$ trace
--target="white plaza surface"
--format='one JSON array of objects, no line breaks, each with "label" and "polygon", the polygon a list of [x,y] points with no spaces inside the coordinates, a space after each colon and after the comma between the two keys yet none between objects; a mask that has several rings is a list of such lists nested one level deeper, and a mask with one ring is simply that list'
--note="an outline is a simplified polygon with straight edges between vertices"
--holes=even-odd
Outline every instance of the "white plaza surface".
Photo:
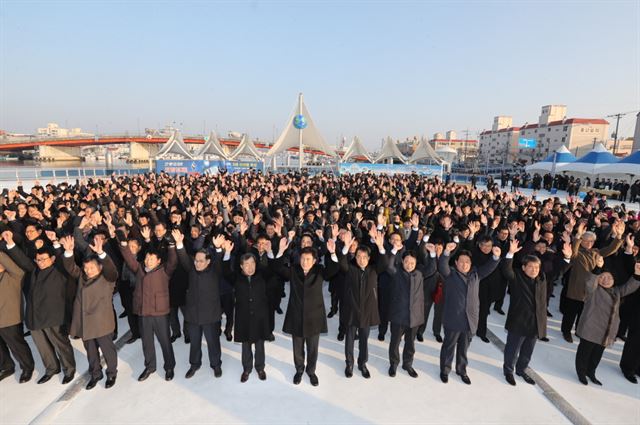
[{"label": "white plaza surface", "polygon": [[[240,345],[223,341],[223,377],[216,379],[207,364],[206,346],[203,355],[203,366],[191,380],[183,378],[188,368],[188,347],[181,338],[174,345],[177,363],[176,376],[172,382],[164,382],[160,349],[157,345],[158,372],[141,384],[136,380],[143,367],[141,342],[125,345],[119,353],[119,371],[116,386],[106,391],[103,381],[91,391],[81,390],[68,401],[54,403],[69,387],[60,385],[60,376],[43,385],[34,384],[44,370],[33,346],[37,372],[30,383],[19,385],[14,377],[0,383],[0,424],[47,423],[262,423],[269,424],[292,423],[456,423],[553,424],[570,422],[544,396],[539,386],[530,386],[517,377],[517,387],[512,387],[505,382],[502,373],[502,353],[497,347],[474,338],[469,351],[471,386],[464,385],[453,372],[447,385],[442,384],[438,378],[440,345],[435,341],[428,326],[425,343],[418,343],[414,365],[420,376],[415,380],[399,369],[395,379],[388,376],[388,341],[378,342],[376,329],[371,331],[369,368],[373,376],[367,381],[356,370],[352,379],[344,378],[344,345],[336,340],[338,318],[329,319],[330,334],[321,336],[318,369],[320,387],[312,387],[306,376],[298,387],[291,382],[294,372],[290,338],[280,332],[276,332],[276,341],[266,344],[267,381],[259,381],[254,371],[247,383],[241,384]],[[550,343],[537,343],[531,365],[555,390],[592,423],[607,424],[640,424],[640,386],[628,383],[619,371],[618,364],[622,348],[621,342],[606,352],[597,373],[604,387],[584,386],[577,381],[573,366],[577,344],[570,345],[563,340],[559,331],[558,298],[554,298],[553,317],[550,321]],[[489,316],[489,328],[503,341],[507,338],[503,328],[504,317],[494,312]],[[87,362],[80,340],[73,340],[79,372],[86,372]],[[277,330],[281,327],[283,315],[278,315]],[[120,329],[126,329],[126,321],[120,320]],[[116,297],[117,311],[122,309]]]}]

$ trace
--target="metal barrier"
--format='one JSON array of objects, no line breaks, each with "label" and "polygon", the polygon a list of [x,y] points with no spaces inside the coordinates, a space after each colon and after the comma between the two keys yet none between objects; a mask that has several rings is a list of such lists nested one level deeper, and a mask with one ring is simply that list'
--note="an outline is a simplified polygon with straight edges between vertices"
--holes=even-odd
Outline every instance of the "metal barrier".
[{"label": "metal barrier", "polygon": [[87,177],[106,177],[115,173],[116,175],[133,174],[142,174],[148,172],[148,168],[56,168],[52,169],[42,168],[26,168],[18,167],[10,169],[0,169],[0,181],[44,180],[51,179],[59,179],[63,180],[70,179],[79,179]]}]

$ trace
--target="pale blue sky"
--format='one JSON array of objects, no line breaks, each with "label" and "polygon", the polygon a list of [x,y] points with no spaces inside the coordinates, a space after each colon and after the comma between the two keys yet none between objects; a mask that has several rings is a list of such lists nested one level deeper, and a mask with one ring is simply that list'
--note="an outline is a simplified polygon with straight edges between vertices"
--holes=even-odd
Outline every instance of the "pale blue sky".
[{"label": "pale blue sky", "polygon": [[[31,132],[48,122],[104,133],[120,133],[177,122],[188,135],[216,129],[222,136],[231,129],[269,140],[284,126],[301,90],[312,116],[328,143],[358,135],[372,149],[387,135],[396,138],[470,128],[471,135],[490,127],[495,115],[513,115],[515,125],[536,121],[542,104],[567,104],[569,117],[594,117],[640,109],[640,1],[438,2],[261,2],[167,1],[107,2],[99,1],[37,2],[0,0],[0,129],[16,132]],[[632,135],[635,113],[621,120],[621,136]]]}]

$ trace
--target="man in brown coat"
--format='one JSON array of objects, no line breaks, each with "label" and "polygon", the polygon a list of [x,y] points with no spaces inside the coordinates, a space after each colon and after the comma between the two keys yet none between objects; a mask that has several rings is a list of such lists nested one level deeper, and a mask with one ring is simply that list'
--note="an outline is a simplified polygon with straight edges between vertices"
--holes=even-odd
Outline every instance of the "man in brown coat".
[{"label": "man in brown coat", "polygon": [[[139,263],[128,248],[126,241],[122,241],[120,249],[124,260],[131,271],[136,274],[137,280],[133,295],[133,312],[140,317],[139,323],[145,361],[145,369],[137,380],[144,381],[156,370],[156,361],[154,341],[154,333],[160,344],[163,354],[165,374],[165,378],[168,382],[174,378],[175,359],[173,350],[170,340],[169,315],[170,310],[169,291],[169,281],[177,265],[177,258],[175,245],[170,246],[168,250],[168,258],[165,265],[161,251],[151,249],[147,251],[143,264]],[[149,239],[150,232],[149,228],[144,228],[141,233],[145,239]]]},{"label": "man in brown coat", "polygon": [[[24,272],[5,252],[0,252],[0,381],[12,375],[15,371],[15,365],[10,355],[9,350],[17,360],[22,370],[19,382],[24,383],[31,379],[34,367],[34,360],[29,347],[24,338],[22,330],[22,284]],[[6,231],[1,235],[9,247],[14,248],[11,231]]]},{"label": "man in brown coat", "polygon": [[586,232],[586,224],[582,221],[578,226],[572,246],[573,254],[571,259],[572,267],[567,285],[565,298],[563,301],[563,316],[561,328],[565,341],[573,343],[571,331],[582,311],[586,294],[585,283],[596,266],[596,261],[598,256],[606,257],[616,253],[619,248],[623,245],[623,240],[622,236],[625,230],[625,223],[619,220],[612,225],[611,235],[613,239],[609,245],[598,250],[593,248],[597,236],[591,232]]},{"label": "man in brown coat", "polygon": [[98,348],[103,352],[107,366],[107,379],[105,387],[110,389],[115,383],[117,372],[117,351],[112,337],[115,327],[115,319],[113,313],[112,295],[118,275],[117,270],[113,262],[103,250],[103,238],[94,238],[94,244],[88,247],[96,254],[85,257],[82,262],[82,271],[74,259],[74,239],[72,235],[61,239],[61,243],[65,250],[63,264],[68,274],[73,278],[78,280],[77,292],[74,300],[72,317],[69,335],[82,338],[87,354],[91,377],[86,387],[87,391],[93,388],[103,377]]}]

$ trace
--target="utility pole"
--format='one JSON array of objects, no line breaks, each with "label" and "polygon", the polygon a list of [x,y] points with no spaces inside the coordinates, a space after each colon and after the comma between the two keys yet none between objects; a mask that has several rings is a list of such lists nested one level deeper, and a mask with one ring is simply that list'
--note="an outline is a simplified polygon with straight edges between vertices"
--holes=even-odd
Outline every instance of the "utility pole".
[{"label": "utility pole", "polygon": [[628,111],[630,112],[619,113],[605,116],[608,118],[616,118],[616,127],[614,135],[614,139],[613,154],[615,155],[617,151],[618,145],[618,137],[619,123],[620,119],[624,116],[638,111]]}]

